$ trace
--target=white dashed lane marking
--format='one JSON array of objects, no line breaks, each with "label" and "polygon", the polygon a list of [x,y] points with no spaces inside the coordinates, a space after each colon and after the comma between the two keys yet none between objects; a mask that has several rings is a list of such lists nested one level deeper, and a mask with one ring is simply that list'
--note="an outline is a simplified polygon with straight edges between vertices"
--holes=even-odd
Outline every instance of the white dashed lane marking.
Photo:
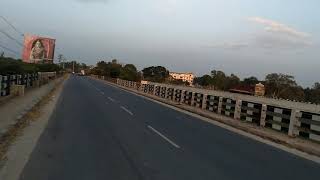
[{"label": "white dashed lane marking", "polygon": [[113,98],[109,97],[108,98],[109,100],[113,102],[115,102],[115,100]]},{"label": "white dashed lane marking", "polygon": [[155,129],[149,125],[148,126],[149,130],[150,129],[164,139],[168,142],[173,146],[174,146],[174,147],[179,149],[181,147],[175,143],[165,136]]},{"label": "white dashed lane marking", "polygon": [[120,108],[127,112],[129,114],[133,116],[133,113],[129,110],[126,108],[122,106],[120,106]]}]

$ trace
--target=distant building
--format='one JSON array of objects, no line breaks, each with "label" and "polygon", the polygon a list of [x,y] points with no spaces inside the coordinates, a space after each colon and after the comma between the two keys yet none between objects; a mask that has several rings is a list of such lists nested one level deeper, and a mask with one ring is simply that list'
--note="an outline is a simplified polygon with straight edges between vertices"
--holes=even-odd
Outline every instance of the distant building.
[{"label": "distant building", "polygon": [[173,79],[178,80],[182,80],[184,82],[189,82],[191,86],[193,84],[194,76],[194,74],[190,72],[185,73],[171,72],[169,74]]},{"label": "distant building", "polygon": [[149,84],[149,82],[145,80],[141,80],[141,84],[145,85],[143,84]]},{"label": "distant building", "polygon": [[259,83],[255,85],[255,95],[258,96],[264,96],[265,94],[265,86],[263,84]]}]

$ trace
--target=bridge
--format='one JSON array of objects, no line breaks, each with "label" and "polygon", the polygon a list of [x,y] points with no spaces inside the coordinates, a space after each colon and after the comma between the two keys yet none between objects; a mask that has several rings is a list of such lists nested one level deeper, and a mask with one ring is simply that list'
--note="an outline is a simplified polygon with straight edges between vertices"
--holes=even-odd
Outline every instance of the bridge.
[{"label": "bridge", "polygon": [[[118,79],[108,79],[104,77],[93,77],[71,76],[65,83],[53,114],[27,162],[21,174],[20,179],[115,179],[150,179],[154,180],[205,179],[263,179],[267,180],[272,179],[315,179],[319,177],[320,165],[316,162],[301,155],[290,148],[284,148],[278,144],[263,140],[259,137],[198,115],[191,112],[205,112],[226,118],[246,124],[269,133],[274,132],[280,137],[299,139],[306,138],[302,141],[317,145],[316,126],[318,122],[317,106],[310,105],[302,106],[297,103],[291,103],[261,98],[183,87],[152,83],[143,85]],[[165,102],[171,102],[177,106],[190,107],[188,113]],[[164,103],[160,103],[160,99],[165,99]]]}]

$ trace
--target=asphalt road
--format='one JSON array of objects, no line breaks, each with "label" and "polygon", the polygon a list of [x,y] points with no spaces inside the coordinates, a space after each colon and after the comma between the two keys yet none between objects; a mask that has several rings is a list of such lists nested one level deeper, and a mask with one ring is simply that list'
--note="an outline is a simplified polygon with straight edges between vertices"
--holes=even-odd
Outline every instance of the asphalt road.
[{"label": "asphalt road", "polygon": [[21,180],[112,180],[133,180],[137,179],[164,180],[225,180],[229,179],[244,180],[285,180],[320,179],[320,166],[314,162],[306,160],[270,146],[237,134],[148,100],[95,80],[86,77],[72,76],[66,84],[53,115],[32,154],[20,177]]}]

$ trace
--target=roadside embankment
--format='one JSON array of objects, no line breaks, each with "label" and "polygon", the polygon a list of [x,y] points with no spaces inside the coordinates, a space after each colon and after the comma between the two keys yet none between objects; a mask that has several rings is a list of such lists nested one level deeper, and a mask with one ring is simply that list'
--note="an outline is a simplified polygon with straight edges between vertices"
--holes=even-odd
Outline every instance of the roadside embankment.
[{"label": "roadside embankment", "polygon": [[65,76],[57,79],[51,84],[49,88],[45,90],[46,94],[43,92],[41,100],[32,107],[22,118],[15,122],[15,124],[10,126],[5,133],[1,136],[0,143],[0,179],[7,180],[18,180],[22,171],[38,141],[42,133],[46,127],[51,116],[54,115],[54,111],[59,100],[61,100],[61,94],[63,90],[64,85],[69,76],[65,74]]},{"label": "roadside embankment", "polygon": [[39,111],[34,111],[42,107],[44,101],[45,101],[47,96],[57,88],[67,77],[67,75],[65,75],[49,82],[49,83],[38,88],[35,88],[27,92],[24,96],[20,96],[13,98],[9,100],[5,103],[0,106],[0,160],[1,160],[8,147],[18,134],[20,130],[27,126],[29,120],[35,117],[39,117]]}]

